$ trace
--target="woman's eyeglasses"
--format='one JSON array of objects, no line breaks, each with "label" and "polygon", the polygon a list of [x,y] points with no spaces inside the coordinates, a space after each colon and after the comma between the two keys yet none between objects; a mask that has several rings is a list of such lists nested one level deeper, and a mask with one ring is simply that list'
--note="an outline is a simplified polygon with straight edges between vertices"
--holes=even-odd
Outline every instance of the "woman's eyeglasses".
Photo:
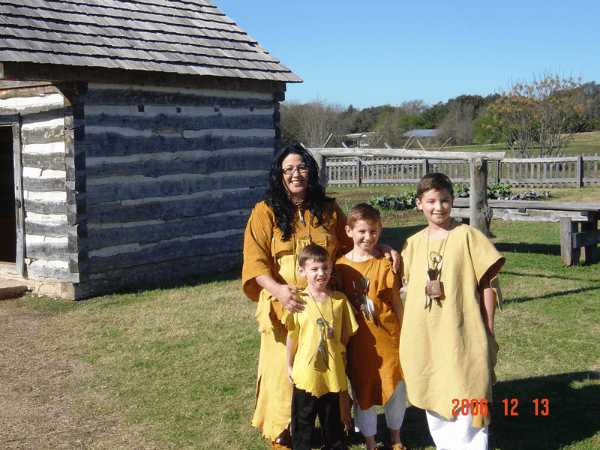
[{"label": "woman's eyeglasses", "polygon": [[283,168],[282,170],[283,174],[287,175],[291,175],[296,171],[298,171],[298,173],[303,174],[308,172],[308,169],[306,165],[301,164],[295,167],[290,165]]}]

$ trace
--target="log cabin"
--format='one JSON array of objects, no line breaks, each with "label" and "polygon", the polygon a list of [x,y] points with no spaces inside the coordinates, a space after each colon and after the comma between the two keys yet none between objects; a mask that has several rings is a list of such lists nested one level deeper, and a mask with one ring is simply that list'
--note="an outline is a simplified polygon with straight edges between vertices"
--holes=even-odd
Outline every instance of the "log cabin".
[{"label": "log cabin", "polygon": [[251,207],[264,196],[270,162],[280,143],[279,106],[285,97],[286,84],[302,81],[208,0],[59,0],[0,0],[0,156],[2,175],[0,198],[0,258],[3,272],[22,278],[34,291],[71,299],[81,299],[122,288],[158,283],[206,273],[229,270],[240,265],[244,229]]}]

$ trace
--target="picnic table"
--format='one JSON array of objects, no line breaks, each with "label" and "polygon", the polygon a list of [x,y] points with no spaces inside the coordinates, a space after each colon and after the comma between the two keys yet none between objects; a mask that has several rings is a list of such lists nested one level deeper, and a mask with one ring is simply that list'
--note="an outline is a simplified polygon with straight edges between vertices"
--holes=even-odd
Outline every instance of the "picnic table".
[{"label": "picnic table", "polygon": [[[492,217],[498,219],[537,222],[560,222],[561,258],[564,265],[569,266],[579,263],[580,257],[586,262],[595,262],[599,260],[598,242],[600,244],[600,232],[597,227],[600,219],[600,202],[565,202],[545,200],[487,200],[488,206],[493,213]],[[452,216],[468,221],[470,217],[470,203],[468,198],[456,198],[453,205]]]}]

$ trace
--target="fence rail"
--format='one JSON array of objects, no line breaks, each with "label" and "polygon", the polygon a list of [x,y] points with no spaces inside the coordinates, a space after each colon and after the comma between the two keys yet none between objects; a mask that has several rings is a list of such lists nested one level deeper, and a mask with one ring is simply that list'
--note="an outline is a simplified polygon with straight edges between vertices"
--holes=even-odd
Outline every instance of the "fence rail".
[{"label": "fence rail", "polygon": [[[396,185],[416,184],[424,174],[432,172],[442,172],[449,176],[455,184],[468,184],[470,180],[469,160],[430,159],[426,158],[370,157],[348,156],[350,157],[328,157],[326,161],[326,172],[329,185],[340,186],[378,185],[392,184]],[[488,161],[488,181],[519,187],[542,187],[600,185],[600,156],[596,155],[548,158],[506,158],[494,161]]]}]

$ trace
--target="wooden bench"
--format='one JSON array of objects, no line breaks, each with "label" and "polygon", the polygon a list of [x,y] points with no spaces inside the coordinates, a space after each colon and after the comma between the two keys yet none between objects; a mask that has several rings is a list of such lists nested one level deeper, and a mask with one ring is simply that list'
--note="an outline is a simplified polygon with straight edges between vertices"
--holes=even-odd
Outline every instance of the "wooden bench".
[{"label": "wooden bench", "polygon": [[[561,258],[564,265],[569,266],[579,263],[580,257],[583,257],[584,262],[595,262],[599,260],[600,254],[598,250],[598,243],[600,243],[600,232],[597,227],[600,219],[600,203],[590,202],[568,202],[529,200],[487,200],[488,206],[493,213],[492,217],[498,219],[537,222],[560,222],[561,252]],[[456,198],[451,216],[468,221],[470,217],[469,198]]]}]

